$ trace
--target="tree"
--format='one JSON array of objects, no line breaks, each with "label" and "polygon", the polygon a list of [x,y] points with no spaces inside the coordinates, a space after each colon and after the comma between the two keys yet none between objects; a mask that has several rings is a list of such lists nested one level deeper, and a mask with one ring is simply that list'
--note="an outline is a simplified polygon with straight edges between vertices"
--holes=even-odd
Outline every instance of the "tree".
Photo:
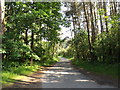
[{"label": "tree", "polygon": [[[103,2],[95,2],[97,3],[91,2],[83,2],[77,3],[79,2],[69,3],[65,5],[68,7],[69,7],[69,11],[66,11],[66,14],[73,24],[73,29],[74,37],[70,40],[75,43],[73,44],[72,42],[71,47],[74,48],[74,54],[75,54],[74,58],[77,59],[81,60],[84,56],[84,60],[91,61],[91,62],[96,61],[105,63],[113,63],[118,62],[115,60],[119,60],[116,58],[118,57],[116,53],[119,51],[115,49],[120,47],[117,46],[120,44],[118,44],[119,39],[117,38],[119,33],[117,30],[119,30],[118,25],[118,19],[119,15],[118,10],[118,3],[114,2],[106,2],[108,3],[101,1]],[[84,36],[86,36],[86,34],[83,34],[82,31],[87,31],[87,37],[88,38],[84,37]],[[85,45],[84,41],[86,41],[87,38],[88,41]],[[84,53],[81,53],[85,51],[83,50],[85,50],[87,54],[87,55]],[[79,27],[77,26],[78,24],[79,22]],[[86,51],[88,50],[89,50],[88,52]],[[86,47],[82,47],[83,46],[84,46]],[[82,38],[83,40],[82,42]],[[117,39],[118,41],[116,41]],[[86,49],[84,48],[88,48]],[[86,59],[85,57],[86,55]],[[88,53],[89,52],[89,55]]]},{"label": "tree", "polygon": [[[6,31],[4,36],[3,37],[4,42],[3,43],[3,48],[6,52],[5,54],[6,60],[12,60],[14,57],[15,61],[17,61],[21,62],[30,61],[31,65],[36,59],[37,61],[41,60],[41,62],[45,60],[47,60],[54,57],[56,51],[55,47],[56,45],[59,41],[59,33],[60,29],[59,25],[63,24],[62,23],[62,15],[59,11],[61,6],[59,2],[49,3],[48,1],[47,3],[43,2],[42,3],[36,2],[28,2],[24,3],[20,2],[7,2],[5,3],[6,7],[6,11],[5,18],[7,22],[6,25]],[[45,42],[50,46],[45,47],[43,42],[43,40],[45,40],[44,43]],[[49,52],[50,53],[45,53],[45,51]],[[8,46],[11,45],[11,47]]]},{"label": "tree", "polygon": [[106,16],[107,18],[107,11],[106,6],[106,2],[103,2],[103,5],[105,13],[104,12],[105,19],[106,31],[107,33],[108,31],[108,24]]},{"label": "tree", "polygon": [[0,0],[0,26],[1,24],[0,28],[2,29],[1,31],[2,35],[5,31],[4,26],[5,21],[4,23],[4,17],[5,11],[4,11],[5,9],[4,2],[5,4],[4,0]]},{"label": "tree", "polygon": [[92,48],[90,40],[90,36],[89,25],[89,16],[86,15],[90,15],[88,13],[88,9],[87,11],[84,1],[83,3],[84,13],[87,25],[87,29],[88,37],[89,48],[90,56],[92,56]]}]

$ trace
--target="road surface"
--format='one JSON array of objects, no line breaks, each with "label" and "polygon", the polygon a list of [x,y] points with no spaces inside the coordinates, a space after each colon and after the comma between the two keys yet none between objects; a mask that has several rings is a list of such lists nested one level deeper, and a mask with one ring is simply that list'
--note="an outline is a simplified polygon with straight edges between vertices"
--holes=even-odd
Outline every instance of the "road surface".
[{"label": "road surface", "polygon": [[79,73],[81,72],[77,70],[72,67],[70,63],[70,60],[69,60],[65,58],[59,58],[62,59],[53,66],[48,69],[50,70],[43,71],[43,75],[41,79],[42,81],[42,88],[115,88],[114,86],[108,85],[101,85],[96,82],[92,80],[88,77],[81,73]]}]

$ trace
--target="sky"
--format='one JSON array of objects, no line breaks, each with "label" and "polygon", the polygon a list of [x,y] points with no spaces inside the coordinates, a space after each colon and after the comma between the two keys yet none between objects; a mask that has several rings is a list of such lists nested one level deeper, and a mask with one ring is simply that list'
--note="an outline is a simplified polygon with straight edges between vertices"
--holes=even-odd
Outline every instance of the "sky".
[{"label": "sky", "polygon": [[66,37],[72,38],[71,37],[71,35],[70,28],[65,28],[67,27],[60,26],[61,28],[62,29],[60,33],[61,33],[60,38],[63,39]]},{"label": "sky", "polygon": [[[66,37],[72,38],[71,37],[71,32],[70,31],[71,27],[67,28],[63,26],[60,26],[61,28],[60,34],[61,32],[60,38],[63,39]],[[61,7],[61,11],[60,11],[63,15],[64,17],[64,12],[62,12],[67,10],[67,8],[62,5]]]}]

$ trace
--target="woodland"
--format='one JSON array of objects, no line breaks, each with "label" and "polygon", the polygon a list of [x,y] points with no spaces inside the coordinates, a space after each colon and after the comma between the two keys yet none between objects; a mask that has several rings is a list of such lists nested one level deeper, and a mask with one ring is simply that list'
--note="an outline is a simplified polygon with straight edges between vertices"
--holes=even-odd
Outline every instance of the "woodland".
[{"label": "woodland", "polygon": [[[42,66],[48,66],[53,64],[60,60],[58,56],[69,58],[71,60],[72,64],[78,67],[82,67],[88,70],[95,72],[104,74],[110,76],[114,78],[118,78],[118,66],[120,63],[120,26],[119,28],[120,22],[120,3],[118,2],[5,2],[4,19],[0,19],[2,24],[1,28],[2,42],[0,52],[2,55],[2,83],[7,84],[11,82],[15,82],[14,78],[22,74],[27,75],[38,70]],[[71,33],[71,38],[67,37],[63,39],[60,38],[61,33],[61,27],[59,26],[63,26],[67,28],[71,27],[70,31]],[[62,5],[68,9],[63,14],[60,10]],[[1,6],[0,10],[3,7]]]}]

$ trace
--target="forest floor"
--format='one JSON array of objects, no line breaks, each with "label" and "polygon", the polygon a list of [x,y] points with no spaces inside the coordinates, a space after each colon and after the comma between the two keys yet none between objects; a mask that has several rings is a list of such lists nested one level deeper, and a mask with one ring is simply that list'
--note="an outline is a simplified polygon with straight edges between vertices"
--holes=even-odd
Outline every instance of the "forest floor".
[{"label": "forest floor", "polygon": [[[75,69],[71,64],[71,61],[65,58],[61,58],[59,62],[58,62],[53,66],[48,67],[44,67],[44,68],[41,72],[41,70],[36,72],[36,73],[33,74],[25,77],[26,78],[23,78],[17,82],[15,82],[15,84],[9,87],[6,88],[116,88],[116,87],[105,82],[104,78],[101,78],[101,83],[97,82],[96,78],[93,74],[91,79],[90,75],[83,73],[85,72],[80,72],[80,70],[79,69]],[[92,78],[95,77],[94,79]]]}]

